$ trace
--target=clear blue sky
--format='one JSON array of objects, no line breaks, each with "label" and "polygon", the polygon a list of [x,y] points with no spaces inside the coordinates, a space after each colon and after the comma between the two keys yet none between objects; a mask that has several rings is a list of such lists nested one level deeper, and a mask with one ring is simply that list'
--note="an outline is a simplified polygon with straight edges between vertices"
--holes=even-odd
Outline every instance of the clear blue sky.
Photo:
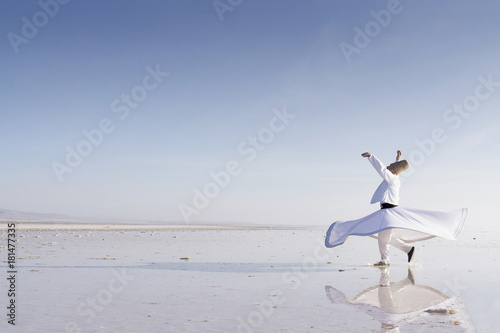
[{"label": "clear blue sky", "polygon": [[[484,228],[497,221],[500,120],[500,36],[499,3],[495,1],[232,1],[220,0],[218,10],[212,1],[75,1],[4,1],[0,2],[1,56],[0,189],[0,208],[103,218],[184,221],[182,210],[189,221],[246,222],[284,224],[326,224],[339,219],[358,218],[378,208],[368,202],[380,179],[360,154],[368,150],[389,163],[399,148],[414,167],[403,183],[401,205],[426,209],[470,208],[469,225]],[[85,153],[68,165],[68,149]],[[93,133],[94,145],[84,134],[84,130]],[[222,177],[229,162],[231,173]],[[219,175],[219,183],[214,182],[213,174]]]}]

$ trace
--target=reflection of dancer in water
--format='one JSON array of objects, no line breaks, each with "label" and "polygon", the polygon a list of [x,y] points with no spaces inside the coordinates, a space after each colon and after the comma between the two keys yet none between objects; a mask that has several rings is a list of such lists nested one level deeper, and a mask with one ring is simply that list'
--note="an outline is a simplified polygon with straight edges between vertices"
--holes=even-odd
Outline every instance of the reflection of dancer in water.
[{"label": "reflection of dancer in water", "polygon": [[475,332],[462,302],[458,297],[449,297],[443,293],[431,287],[416,284],[412,271],[408,268],[408,274],[406,278],[398,282],[389,282],[389,267],[380,267],[381,273],[379,284],[366,289],[357,295],[351,300],[342,292],[331,286],[325,286],[326,295],[333,304],[340,304],[351,305],[368,314],[381,323],[381,332],[389,332],[394,333],[399,332],[399,328],[406,325],[418,325],[421,331],[433,327],[452,328],[456,331],[463,332]]},{"label": "reflection of dancer in water", "polygon": [[343,244],[348,235],[357,235],[364,236],[377,234],[379,248],[381,260],[374,265],[378,266],[389,266],[389,246],[392,245],[408,254],[408,263],[412,260],[415,248],[407,243],[426,239],[437,236],[453,240],[459,236],[462,230],[467,213],[467,209],[460,209],[449,212],[427,211],[398,207],[400,183],[399,174],[409,168],[409,163],[405,160],[400,161],[401,151],[397,150],[396,162],[386,166],[372,154],[367,152],[361,155],[367,158],[383,180],[373,195],[371,203],[379,203],[382,209],[361,219],[342,222],[336,222],[331,225],[327,232],[325,243],[326,247],[333,247]]}]

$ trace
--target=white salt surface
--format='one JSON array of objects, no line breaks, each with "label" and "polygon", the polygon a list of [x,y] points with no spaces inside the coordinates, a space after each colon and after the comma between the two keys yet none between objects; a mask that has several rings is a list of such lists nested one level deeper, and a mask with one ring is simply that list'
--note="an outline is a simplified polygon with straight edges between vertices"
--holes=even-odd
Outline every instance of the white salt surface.
[{"label": "white salt surface", "polygon": [[[280,229],[224,228],[216,229],[139,227],[66,227],[47,225],[29,229],[17,224],[16,326],[7,324],[7,258],[5,225],[1,225],[0,247],[2,287],[0,300],[5,313],[0,326],[2,332],[398,332],[498,332],[497,316],[500,311],[500,293],[498,260],[500,256],[499,232],[465,232],[456,243],[436,238],[418,244],[412,268],[406,262],[406,255],[393,249],[391,255],[391,267],[386,273],[390,281],[392,308],[387,312],[387,300],[380,295],[390,290],[379,288],[382,270],[366,264],[378,260],[376,240],[366,237],[350,237],[342,247],[327,250],[323,245],[325,228],[290,228]],[[437,305],[414,310],[415,297],[398,297],[402,293],[421,296],[423,304],[442,298]],[[415,284],[408,281],[409,267]]]}]

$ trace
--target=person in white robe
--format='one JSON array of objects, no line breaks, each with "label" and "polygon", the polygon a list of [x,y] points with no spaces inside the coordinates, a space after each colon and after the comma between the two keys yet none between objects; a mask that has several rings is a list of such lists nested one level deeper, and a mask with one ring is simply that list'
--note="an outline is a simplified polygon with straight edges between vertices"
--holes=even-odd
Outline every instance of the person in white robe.
[{"label": "person in white robe", "polygon": [[[393,208],[399,205],[399,198],[400,184],[399,174],[409,168],[409,164],[406,160],[400,161],[402,153],[398,149],[395,163],[393,163],[387,167],[372,154],[367,152],[362,154],[363,157],[367,158],[375,169],[383,179],[383,180],[375,192],[371,200],[370,204],[380,203],[382,209],[388,209]],[[389,265],[389,256],[390,244],[408,254],[408,262],[410,262],[413,256],[415,248],[409,245],[400,238],[393,234],[394,229],[392,228],[378,232],[378,239],[379,251],[382,259],[374,265],[377,266],[384,266]]]},{"label": "person in white robe", "polygon": [[348,236],[353,235],[365,236],[369,235],[378,239],[379,249],[381,260],[374,265],[378,266],[390,266],[389,257],[390,244],[407,254],[409,263],[412,259],[416,248],[407,243],[428,239],[437,236],[454,240],[461,234],[467,214],[466,208],[446,212],[436,211],[429,211],[399,207],[400,174],[409,168],[409,163],[405,160],[400,160],[402,153],[398,150],[395,162],[386,167],[376,156],[368,152],[361,154],[368,160],[383,179],[372,198],[371,203],[380,203],[381,209],[376,212],[357,220],[345,221],[338,221],[332,224],[326,233],[325,245],[330,248],[343,244]]}]

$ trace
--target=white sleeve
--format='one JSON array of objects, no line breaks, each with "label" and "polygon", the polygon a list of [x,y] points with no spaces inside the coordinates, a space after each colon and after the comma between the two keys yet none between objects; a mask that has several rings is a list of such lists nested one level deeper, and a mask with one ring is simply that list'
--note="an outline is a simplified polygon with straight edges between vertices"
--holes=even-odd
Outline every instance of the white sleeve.
[{"label": "white sleeve", "polygon": [[372,154],[368,159],[372,165],[382,178],[387,181],[391,183],[398,177],[391,172],[390,172],[384,164],[377,158]]}]

